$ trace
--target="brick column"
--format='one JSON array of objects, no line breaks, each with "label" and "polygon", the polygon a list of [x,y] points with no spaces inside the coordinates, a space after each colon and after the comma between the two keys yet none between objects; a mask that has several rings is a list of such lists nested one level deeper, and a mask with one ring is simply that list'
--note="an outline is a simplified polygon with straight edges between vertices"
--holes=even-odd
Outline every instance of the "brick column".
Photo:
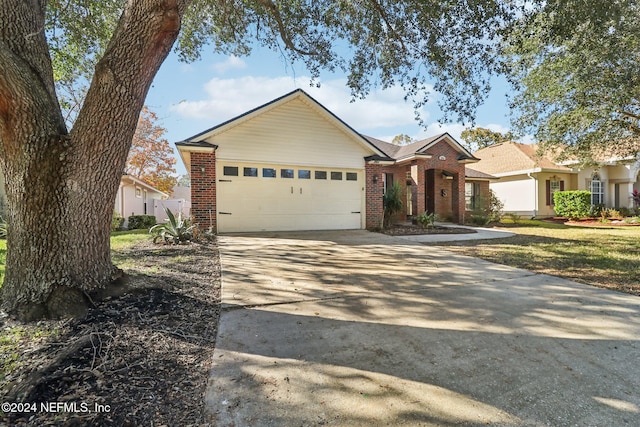
[{"label": "brick column", "polygon": [[[365,166],[365,178],[366,216],[366,227],[368,230],[372,230],[381,228],[383,219],[383,165],[377,164],[371,164],[367,163]],[[374,177],[376,177],[377,182],[374,183]]]},{"label": "brick column", "polygon": [[215,151],[209,153],[191,152],[191,211],[194,222],[199,224],[200,228],[205,230],[211,227],[214,232],[217,232],[216,189],[216,168]]},{"label": "brick column", "polygon": [[[465,179],[464,170],[463,168],[461,173],[456,173],[454,176],[451,191],[452,195],[453,223],[463,224],[465,220]],[[462,169],[464,166],[462,164]]]}]

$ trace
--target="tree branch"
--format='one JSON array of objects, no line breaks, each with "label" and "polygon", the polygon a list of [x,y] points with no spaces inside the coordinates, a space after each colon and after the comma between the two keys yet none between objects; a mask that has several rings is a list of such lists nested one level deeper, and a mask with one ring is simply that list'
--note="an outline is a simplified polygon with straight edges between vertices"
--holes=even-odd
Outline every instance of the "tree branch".
[{"label": "tree branch", "polygon": [[317,54],[315,51],[306,51],[299,48],[294,43],[290,38],[287,33],[285,25],[283,21],[282,16],[274,3],[270,0],[258,0],[258,2],[269,10],[276,21],[278,27],[278,31],[281,38],[287,47],[301,55],[310,56]]},{"label": "tree branch", "polygon": [[387,14],[384,9],[377,0],[370,0],[370,2],[374,8],[379,14],[392,37],[400,43],[403,52],[407,51],[403,38],[399,35],[393,26],[389,21]]},{"label": "tree branch", "polygon": [[[129,0],[124,7],[121,17],[103,56],[96,65],[96,70],[83,105],[79,113],[71,133],[72,138],[86,139],[81,144],[88,143],[94,145],[94,151],[101,153],[110,145],[119,147],[115,161],[119,169],[123,169],[125,160],[144,100],[155,75],[171,49],[178,35],[182,19],[190,0]],[[102,135],[100,147],[90,136],[96,134]],[[114,132],[110,129],[116,122],[125,132]]]}]

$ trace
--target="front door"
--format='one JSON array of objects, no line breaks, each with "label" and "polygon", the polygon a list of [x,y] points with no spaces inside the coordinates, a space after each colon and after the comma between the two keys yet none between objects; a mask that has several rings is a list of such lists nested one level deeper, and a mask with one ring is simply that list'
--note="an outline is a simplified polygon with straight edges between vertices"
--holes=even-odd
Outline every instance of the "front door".
[{"label": "front door", "polygon": [[425,171],[425,208],[426,212],[431,213],[435,212],[435,169],[429,169]]}]

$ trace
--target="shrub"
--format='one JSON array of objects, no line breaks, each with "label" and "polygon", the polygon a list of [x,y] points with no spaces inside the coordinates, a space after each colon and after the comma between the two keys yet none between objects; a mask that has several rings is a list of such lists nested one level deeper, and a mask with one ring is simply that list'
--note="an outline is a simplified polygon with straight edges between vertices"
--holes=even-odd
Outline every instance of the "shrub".
[{"label": "shrub", "polygon": [[6,221],[3,217],[0,217],[0,239],[5,239],[7,236],[7,231],[8,225]]},{"label": "shrub", "polygon": [[163,240],[165,244],[178,244],[190,241],[193,236],[193,232],[197,225],[191,225],[189,219],[183,219],[181,213],[179,213],[177,219],[174,215],[168,208],[164,208],[168,218],[168,223],[158,224],[150,228],[149,233],[154,235],[153,240],[155,244],[159,240]]},{"label": "shrub", "polygon": [[489,196],[480,196],[477,207],[471,213],[469,217],[472,224],[481,226],[486,225],[492,222],[499,222],[502,216],[502,210],[504,207],[504,203],[498,198],[493,190],[489,190]]},{"label": "shrub", "polygon": [[505,213],[504,216],[505,216],[513,222],[513,224],[518,224],[520,220],[521,219],[519,214],[512,212],[508,212],[510,213]]},{"label": "shrub", "polygon": [[490,189],[489,192],[489,200],[488,211],[490,222],[499,222],[502,216],[502,211],[504,207],[504,203],[498,198],[494,191]]},{"label": "shrub", "polygon": [[634,210],[626,207],[620,207],[619,210],[620,214],[623,218],[627,217],[634,216]]},{"label": "shrub", "polygon": [[416,219],[420,225],[424,228],[430,228],[435,227],[435,223],[438,219],[438,216],[434,213],[428,213],[425,211],[416,218]]},{"label": "shrub", "polygon": [[128,218],[128,230],[141,229],[148,229],[156,224],[156,217],[152,215],[133,215]]},{"label": "shrub", "polygon": [[612,219],[619,220],[623,218],[623,213],[622,215],[621,211],[613,208],[608,208],[610,209],[606,209],[606,213],[607,217]]},{"label": "shrub", "polygon": [[124,218],[116,211],[114,210],[112,217],[111,226],[111,231],[118,231],[121,229],[124,222]]},{"label": "shrub", "polygon": [[595,205],[591,205],[591,211],[589,216],[594,217],[606,217],[607,215],[606,208],[604,204],[599,204]]},{"label": "shrub", "polygon": [[392,186],[388,187],[383,197],[383,206],[384,210],[383,217],[383,227],[386,228],[391,225],[391,219],[394,214],[401,211],[403,207],[402,195],[402,191],[399,183],[395,182]]},{"label": "shrub", "polygon": [[591,192],[583,190],[579,190],[577,191],[558,191],[554,193],[554,211],[559,216],[571,219],[577,219],[589,217],[591,213]]},{"label": "shrub", "polygon": [[475,212],[470,215],[470,219],[471,223],[475,225],[482,226],[489,224],[491,220],[490,216],[485,213],[477,213]]}]

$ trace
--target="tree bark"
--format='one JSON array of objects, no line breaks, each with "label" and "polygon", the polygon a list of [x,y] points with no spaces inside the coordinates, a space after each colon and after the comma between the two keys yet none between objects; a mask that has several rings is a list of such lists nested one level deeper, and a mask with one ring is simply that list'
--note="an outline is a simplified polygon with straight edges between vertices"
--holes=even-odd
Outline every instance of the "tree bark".
[{"label": "tree bark", "polygon": [[27,320],[78,315],[84,311],[92,293],[107,286],[120,274],[110,259],[110,224],[116,194],[140,111],[154,77],[175,42],[188,1],[175,0],[128,0],[107,50],[96,66],[94,77],[73,128],[67,133],[55,93],[53,76],[44,29],[44,1],[3,0],[0,4],[0,146],[7,193],[8,221],[6,273],[1,293],[2,307],[17,317]]}]

